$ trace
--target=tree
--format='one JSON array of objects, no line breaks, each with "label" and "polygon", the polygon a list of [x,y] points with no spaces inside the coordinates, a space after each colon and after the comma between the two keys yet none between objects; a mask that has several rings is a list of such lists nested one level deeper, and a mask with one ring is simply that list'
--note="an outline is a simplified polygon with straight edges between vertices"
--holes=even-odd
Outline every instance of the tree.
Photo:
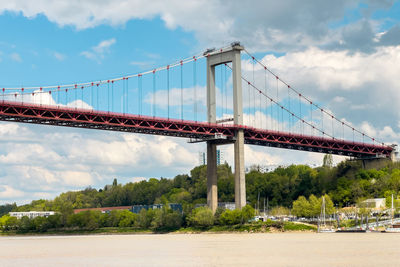
[{"label": "tree", "polygon": [[137,219],[138,215],[131,212],[132,211],[126,210],[122,210],[121,212],[120,210],[119,221],[118,226],[121,227],[130,227],[134,226],[135,223]]},{"label": "tree", "polygon": [[311,206],[309,202],[304,196],[300,196],[297,200],[293,202],[292,214],[298,217],[310,217],[311,215]]},{"label": "tree", "polygon": [[101,211],[92,211],[88,210],[90,211],[85,211],[75,214],[73,214],[69,216],[67,221],[67,225],[74,227],[77,227],[81,229],[92,230],[99,228],[100,224]]},{"label": "tree", "polygon": [[220,224],[225,225],[233,225],[241,223],[242,221],[241,211],[237,209],[233,210],[225,210],[220,216],[219,221],[220,219]]},{"label": "tree", "polygon": [[332,154],[326,154],[323,159],[323,167],[330,168],[334,167],[333,166],[333,161]]},{"label": "tree", "polygon": [[143,208],[144,209],[141,209],[138,215],[137,222],[138,226],[141,228],[146,229],[150,227],[153,220],[154,215],[154,211],[151,209],[147,210]]},{"label": "tree", "polygon": [[164,205],[163,208],[154,210],[154,214],[153,219],[151,223],[151,227],[155,229],[169,229],[167,230],[175,229],[179,228],[182,224],[182,216],[179,212],[175,211],[172,210],[168,205]]},{"label": "tree", "polygon": [[182,214],[176,211],[172,211],[172,210],[165,214],[164,221],[164,227],[167,229],[177,229],[181,227],[182,223]]},{"label": "tree", "polygon": [[4,215],[9,213],[11,211],[17,208],[17,207],[16,203],[12,203],[14,204],[10,204],[0,205],[0,217]]},{"label": "tree", "polygon": [[242,224],[247,223],[250,219],[254,217],[255,213],[255,211],[251,206],[247,205],[246,206],[242,208],[242,210],[237,209],[233,210],[226,210],[219,216],[219,220],[220,224],[225,225],[229,225]]},{"label": "tree", "polygon": [[271,215],[276,216],[284,216],[289,215],[290,212],[288,208],[281,206],[277,206],[273,208],[272,208],[270,212]]},{"label": "tree", "polygon": [[27,216],[23,216],[18,222],[19,225],[18,230],[18,231],[23,232],[27,232],[31,231],[35,229],[35,226],[32,220],[30,220]]},{"label": "tree", "polygon": [[255,210],[250,205],[246,205],[246,206],[242,208],[241,212],[242,222],[240,223],[246,223],[255,216]]},{"label": "tree", "polygon": [[15,217],[7,215],[5,215],[0,218],[0,224],[1,228],[5,231],[15,230],[18,229],[19,225],[18,223],[18,219]]},{"label": "tree", "polygon": [[325,210],[326,214],[330,215],[335,213],[335,208],[333,203],[329,195],[325,194],[323,197],[325,198]]},{"label": "tree", "polygon": [[213,225],[214,223],[214,216],[212,210],[207,207],[199,207],[195,209],[194,209],[188,219],[190,225],[201,227],[208,227]]},{"label": "tree", "polygon": [[311,194],[309,198],[310,208],[310,216],[311,216],[315,217],[320,215],[321,211],[321,199],[318,199],[315,195]]},{"label": "tree", "polygon": [[51,224],[48,219],[49,218],[38,216],[32,220],[32,223],[36,232],[45,232],[49,229],[51,228]]},{"label": "tree", "polygon": [[63,226],[62,221],[62,215],[58,213],[57,214],[47,217],[47,221],[49,225],[49,229],[53,228],[54,229],[61,228]]}]

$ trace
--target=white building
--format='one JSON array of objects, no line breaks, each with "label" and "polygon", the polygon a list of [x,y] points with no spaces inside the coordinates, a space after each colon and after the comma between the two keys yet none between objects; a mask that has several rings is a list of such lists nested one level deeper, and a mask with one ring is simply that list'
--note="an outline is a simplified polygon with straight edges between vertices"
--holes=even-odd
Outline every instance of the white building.
[{"label": "white building", "polygon": [[235,210],[236,207],[235,202],[219,202],[218,205],[219,208],[222,208],[228,210]]},{"label": "white building", "polygon": [[31,211],[27,212],[10,212],[9,215],[18,218],[16,219],[20,219],[25,216],[31,219],[38,217],[47,217],[53,215],[55,215],[55,212],[53,211]]},{"label": "white building", "polygon": [[374,199],[368,199],[363,201],[361,206],[367,208],[377,209],[386,208],[386,199],[384,198],[376,198]]}]

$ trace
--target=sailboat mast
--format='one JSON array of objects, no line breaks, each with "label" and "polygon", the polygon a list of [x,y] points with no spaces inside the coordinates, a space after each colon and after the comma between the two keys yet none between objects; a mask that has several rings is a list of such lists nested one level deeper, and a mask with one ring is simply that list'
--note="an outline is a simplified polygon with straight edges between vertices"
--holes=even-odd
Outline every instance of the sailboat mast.
[{"label": "sailboat mast", "polygon": [[323,221],[325,227],[326,225],[326,218],[325,203],[325,198],[324,195],[322,199],[323,213]]},{"label": "sailboat mast", "polygon": [[264,206],[264,217],[266,215],[265,210],[265,202],[266,198],[264,198],[264,204],[263,202]]},{"label": "sailboat mast", "polygon": [[392,193],[391,200],[391,222],[393,226],[394,211],[394,202],[393,195]]}]

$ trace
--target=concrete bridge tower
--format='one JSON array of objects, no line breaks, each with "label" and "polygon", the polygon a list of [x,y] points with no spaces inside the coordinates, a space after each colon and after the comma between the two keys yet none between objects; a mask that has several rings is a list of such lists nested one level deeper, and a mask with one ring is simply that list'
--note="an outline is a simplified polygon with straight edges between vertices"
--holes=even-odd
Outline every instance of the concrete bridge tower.
[{"label": "concrete bridge tower", "polygon": [[[244,48],[238,43],[232,43],[231,47],[223,50],[206,52],[207,60],[207,110],[208,122],[212,123],[216,123],[216,102],[215,79],[215,67],[222,64],[232,62],[233,94],[233,106],[234,110],[233,119],[235,125],[243,125],[242,90],[241,65],[241,52]],[[236,208],[240,209],[246,205],[245,169],[244,162],[244,134],[243,130],[237,130],[235,136],[234,140],[227,141],[234,144],[235,183],[235,200]],[[217,179],[217,145],[221,144],[221,140],[216,139],[207,141],[207,203],[210,209],[214,212],[216,211],[218,204]]]}]

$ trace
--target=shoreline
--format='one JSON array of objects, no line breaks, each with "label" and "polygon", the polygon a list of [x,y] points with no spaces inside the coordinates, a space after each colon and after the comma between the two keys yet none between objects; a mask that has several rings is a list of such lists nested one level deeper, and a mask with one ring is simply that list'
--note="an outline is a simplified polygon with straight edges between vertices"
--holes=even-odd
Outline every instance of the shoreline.
[{"label": "shoreline", "polygon": [[179,235],[218,234],[272,234],[295,233],[317,233],[316,229],[307,229],[297,230],[281,229],[273,227],[267,227],[255,229],[245,229],[241,228],[237,229],[232,228],[231,230],[227,229],[221,229],[217,227],[206,229],[188,227],[174,230],[142,230],[138,229],[116,228],[102,228],[94,230],[62,230],[43,232],[44,233],[36,232],[18,232],[14,231],[10,232],[0,232],[0,237],[27,236],[58,236],[103,235],[162,235],[175,234]]}]

